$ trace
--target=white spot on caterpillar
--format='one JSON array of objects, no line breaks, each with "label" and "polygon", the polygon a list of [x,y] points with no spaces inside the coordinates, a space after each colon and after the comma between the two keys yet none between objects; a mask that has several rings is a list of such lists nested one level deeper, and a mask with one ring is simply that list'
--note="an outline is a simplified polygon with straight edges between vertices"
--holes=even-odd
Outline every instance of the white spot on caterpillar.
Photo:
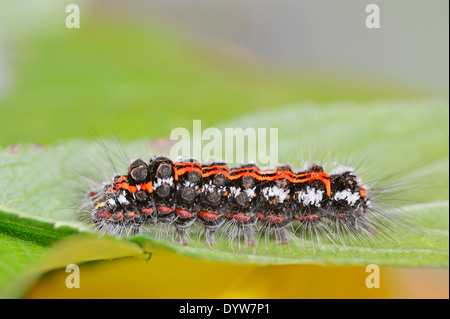
[{"label": "white spot on caterpillar", "polygon": [[240,194],[241,190],[242,189],[238,188],[231,186],[230,189],[230,193],[235,197],[236,197]]},{"label": "white spot on caterpillar", "polygon": [[226,191],[226,186],[220,186],[220,187],[213,184],[213,180],[212,182],[210,179],[209,184],[204,184],[202,187],[202,193],[206,193],[209,192],[211,193],[216,191],[216,190],[223,193],[224,192]]},{"label": "white spot on caterpillar", "polygon": [[197,190],[199,187],[198,185],[189,181],[185,181],[184,186],[185,187],[192,187]]},{"label": "white spot on caterpillar", "polygon": [[153,186],[154,191],[155,190],[160,186],[163,184],[169,184],[167,185],[172,186],[173,184],[173,177],[172,177],[164,179],[158,178],[156,182]]},{"label": "white spot on caterpillar", "polygon": [[347,190],[336,192],[334,196],[333,197],[334,200],[346,200],[349,205],[352,206],[353,206],[360,197],[360,194],[358,193],[352,193],[350,189],[345,189]]},{"label": "white spot on caterpillar", "polygon": [[119,195],[117,199],[120,204],[125,205],[123,204],[128,205],[129,203],[129,202],[124,195],[120,194],[122,195]]},{"label": "white spot on caterpillar", "polygon": [[318,207],[320,207],[320,203],[322,200],[324,191],[322,190],[316,190],[315,188],[311,188],[307,185],[306,191],[300,191],[298,195],[298,202],[299,202],[305,205],[314,205]]},{"label": "white spot on caterpillar", "polygon": [[202,186],[202,193],[213,192],[214,192],[215,188],[213,185],[210,185],[206,184]]},{"label": "white spot on caterpillar", "polygon": [[256,187],[252,188],[250,188],[243,190],[240,187],[238,188],[232,186],[231,188],[230,186],[230,193],[235,197],[237,197],[241,192],[245,192],[248,197],[251,198],[255,196],[255,191]]},{"label": "white spot on caterpillar", "polygon": [[267,199],[265,200],[269,200],[270,197],[278,197],[279,203],[283,203],[289,194],[289,190],[286,190],[277,186],[272,186],[274,187],[267,187],[262,190],[263,196]]},{"label": "white spot on caterpillar", "polygon": [[114,199],[112,198],[111,197],[108,201],[108,204],[111,206],[116,206],[116,203]]},{"label": "white spot on caterpillar", "polygon": [[245,190],[245,191],[247,195],[247,196],[251,198],[255,196],[255,191],[256,187],[252,188],[249,188]]}]

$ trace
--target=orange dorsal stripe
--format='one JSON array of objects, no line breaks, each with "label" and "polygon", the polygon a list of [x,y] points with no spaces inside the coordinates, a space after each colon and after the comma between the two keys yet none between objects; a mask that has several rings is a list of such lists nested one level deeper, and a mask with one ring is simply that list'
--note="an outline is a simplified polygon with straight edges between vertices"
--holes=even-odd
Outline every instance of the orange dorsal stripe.
[{"label": "orange dorsal stripe", "polygon": [[[322,172],[307,172],[299,174],[296,174],[291,171],[284,170],[264,171],[260,171],[258,167],[247,167],[235,169],[230,171],[226,165],[215,165],[203,167],[198,163],[172,163],[174,168],[174,175],[176,182],[179,176],[191,171],[196,171],[200,173],[203,178],[218,174],[223,174],[230,180],[236,180],[245,176],[250,176],[259,181],[273,181],[277,179],[286,179],[295,184],[309,182],[307,181],[319,180],[323,182],[328,196],[331,196],[331,183],[329,179],[329,174]],[[132,186],[127,183],[127,176],[120,176],[114,183],[115,192],[119,188],[128,190],[132,193],[134,193],[138,190],[136,186]],[[141,184],[141,189],[145,190],[152,194],[153,190],[152,183],[151,181],[145,184]],[[361,187],[360,193],[364,198],[367,194],[363,187]],[[207,172],[204,170],[210,170]]]}]

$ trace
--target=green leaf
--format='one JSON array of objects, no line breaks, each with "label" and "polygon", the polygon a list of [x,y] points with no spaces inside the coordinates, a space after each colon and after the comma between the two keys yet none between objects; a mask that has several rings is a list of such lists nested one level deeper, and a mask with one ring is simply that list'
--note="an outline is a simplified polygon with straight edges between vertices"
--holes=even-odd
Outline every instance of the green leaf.
[{"label": "green leaf", "polygon": [[[97,174],[99,182],[111,177],[115,170],[121,174],[126,171],[126,160],[121,160],[116,141],[105,141],[112,155],[118,154],[118,165],[114,170],[102,154],[101,147],[95,142],[84,140],[71,140],[53,144],[47,147],[32,144],[11,146],[0,151],[0,284],[5,296],[18,296],[44,272],[73,263],[129,256],[149,257],[148,253],[162,251],[210,260],[254,264],[321,264],[358,265],[372,263],[383,265],[409,267],[448,267],[448,106],[445,100],[431,99],[420,101],[390,101],[366,104],[341,103],[324,105],[304,104],[281,108],[271,112],[253,113],[223,124],[221,128],[230,127],[279,128],[278,157],[280,162],[292,162],[294,169],[302,167],[300,152],[309,153],[314,146],[314,156],[306,159],[322,161],[330,151],[339,160],[351,154],[350,164],[357,165],[365,157],[364,167],[369,167],[362,178],[383,178],[388,171],[401,170],[397,177],[413,190],[399,195],[402,200],[399,213],[414,224],[409,231],[399,228],[395,236],[399,242],[376,240],[371,243],[351,242],[315,245],[307,240],[288,246],[278,246],[271,241],[266,242],[262,239],[257,249],[229,247],[226,239],[220,239],[218,247],[212,249],[205,247],[202,240],[193,236],[189,247],[179,247],[169,241],[143,235],[119,239],[109,236],[100,239],[81,219],[76,210],[90,186],[84,182],[83,175],[95,179]],[[148,159],[151,155],[169,150],[151,141],[142,140],[124,144],[125,157]]]}]

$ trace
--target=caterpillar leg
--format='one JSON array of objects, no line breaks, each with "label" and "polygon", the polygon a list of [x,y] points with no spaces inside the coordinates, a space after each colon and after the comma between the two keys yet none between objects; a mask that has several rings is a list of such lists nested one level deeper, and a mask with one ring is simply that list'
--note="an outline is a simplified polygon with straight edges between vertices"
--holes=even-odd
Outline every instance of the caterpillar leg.
[{"label": "caterpillar leg", "polygon": [[256,246],[257,244],[257,240],[256,242],[254,231],[254,226],[252,225],[248,225],[250,226],[242,226],[242,230],[244,238],[244,246]]},{"label": "caterpillar leg", "polygon": [[255,238],[254,229],[255,225],[257,221],[257,216],[252,211],[247,213],[227,214],[228,221],[227,226],[225,230],[228,234],[228,238],[230,243],[234,241],[240,241],[243,237],[244,246],[256,246],[257,242]]},{"label": "caterpillar leg", "polygon": [[278,229],[275,231],[275,235],[277,240],[277,244],[280,245],[288,245],[289,243],[288,232],[286,228],[281,228],[283,229]]},{"label": "caterpillar leg", "polygon": [[288,227],[292,225],[293,219],[291,216],[277,216],[274,214],[264,214],[258,213],[259,220],[262,225],[263,230],[265,230],[267,236],[275,237],[278,245],[289,245],[289,234]]},{"label": "caterpillar leg", "polygon": [[196,218],[196,214],[191,213],[186,210],[178,209],[176,211],[176,217],[174,225],[175,225],[176,231],[176,235],[178,242],[179,245],[184,246],[188,245],[189,242],[187,233],[191,225],[195,222]]},{"label": "caterpillar leg", "polygon": [[217,243],[215,239],[215,233],[218,227],[214,226],[210,226],[206,225],[205,230],[206,230],[205,235],[205,245],[210,246],[212,247],[217,245]]},{"label": "caterpillar leg", "polygon": [[176,232],[179,246],[187,246],[189,242],[187,234],[187,228],[181,227],[178,225],[176,225]]}]

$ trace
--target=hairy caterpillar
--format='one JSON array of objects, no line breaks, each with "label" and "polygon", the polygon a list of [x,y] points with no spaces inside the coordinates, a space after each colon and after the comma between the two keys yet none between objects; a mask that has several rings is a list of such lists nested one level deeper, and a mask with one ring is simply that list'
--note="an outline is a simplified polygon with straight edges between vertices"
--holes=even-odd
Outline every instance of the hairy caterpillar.
[{"label": "hairy caterpillar", "polygon": [[256,232],[272,237],[281,245],[289,244],[290,230],[294,229],[300,234],[319,232],[332,240],[338,240],[344,234],[360,237],[369,238],[380,232],[384,232],[384,226],[380,219],[385,213],[372,205],[375,192],[363,184],[353,168],[342,166],[337,167],[329,173],[325,173],[321,165],[311,164],[305,169],[296,172],[288,165],[281,165],[272,170],[262,170],[253,164],[244,164],[230,169],[224,162],[214,162],[202,164],[191,158],[173,161],[165,156],[154,156],[147,162],[140,159],[129,162],[127,174],[114,176],[112,181],[104,184],[98,189],[90,191],[83,212],[96,229],[108,234],[127,235],[139,233],[149,226],[172,225],[178,244],[188,246],[188,231],[195,223],[204,225],[205,234],[204,239],[207,246],[216,246],[216,233],[218,229],[228,232],[228,237],[234,241],[243,241],[245,246],[257,245]]}]

